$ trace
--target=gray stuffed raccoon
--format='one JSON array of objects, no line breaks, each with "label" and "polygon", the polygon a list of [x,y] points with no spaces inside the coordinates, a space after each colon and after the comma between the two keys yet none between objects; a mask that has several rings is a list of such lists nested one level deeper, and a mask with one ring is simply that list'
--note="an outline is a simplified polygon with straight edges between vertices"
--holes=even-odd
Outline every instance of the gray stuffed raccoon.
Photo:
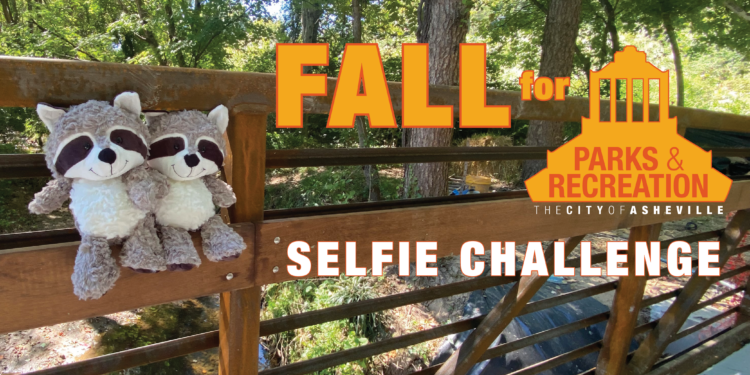
[{"label": "gray stuffed raccoon", "polygon": [[152,212],[158,199],[166,196],[169,187],[166,179],[157,172],[147,170],[145,162],[148,155],[147,140],[150,134],[140,118],[141,107],[138,93],[125,92],[114,98],[114,105],[101,101],[91,101],[72,107],[68,111],[42,104],[37,105],[38,115],[51,132],[45,148],[47,164],[54,177],[29,205],[29,210],[36,214],[44,214],[60,208],[66,199],[71,198],[70,208],[82,238],[76,258],[72,280],[75,294],[82,300],[99,298],[112,288],[120,273],[119,267],[111,255],[110,244],[124,242],[121,257],[121,265],[143,272],[157,272],[166,269],[163,251],[156,233]]},{"label": "gray stuffed raccoon", "polygon": [[167,268],[174,271],[192,269],[201,263],[188,231],[201,230],[203,252],[210,261],[219,261],[237,258],[246,247],[242,238],[223,222],[220,216],[216,214],[216,206],[229,207],[237,201],[230,186],[215,176],[223,164],[226,146],[222,136],[228,124],[228,109],[221,104],[207,115],[196,110],[167,113],[146,113],[146,118],[152,135],[148,165],[169,178],[170,190],[167,196],[159,202],[155,212],[159,232],[166,255]]}]

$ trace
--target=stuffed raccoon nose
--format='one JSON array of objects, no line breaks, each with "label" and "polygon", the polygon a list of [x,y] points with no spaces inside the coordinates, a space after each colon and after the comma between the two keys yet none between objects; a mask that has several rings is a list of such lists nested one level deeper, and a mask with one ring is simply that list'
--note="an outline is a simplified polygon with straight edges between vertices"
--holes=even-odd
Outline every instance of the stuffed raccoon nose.
[{"label": "stuffed raccoon nose", "polygon": [[199,157],[195,154],[189,154],[184,156],[185,161],[188,167],[192,168],[196,166],[200,163],[200,161]]},{"label": "stuffed raccoon nose", "polygon": [[99,160],[100,160],[106,163],[113,164],[115,161],[117,157],[116,153],[111,149],[110,148],[106,148],[106,149],[101,150],[99,154],[98,155]]}]

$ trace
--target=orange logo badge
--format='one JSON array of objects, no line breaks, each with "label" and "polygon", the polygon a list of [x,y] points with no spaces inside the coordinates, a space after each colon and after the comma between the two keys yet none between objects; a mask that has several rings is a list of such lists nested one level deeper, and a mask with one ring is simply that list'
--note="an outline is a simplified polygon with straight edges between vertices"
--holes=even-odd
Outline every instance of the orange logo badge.
[{"label": "orange logo badge", "polygon": [[[548,167],[525,182],[532,201],[537,202],[725,202],[732,183],[730,179],[711,167],[711,152],[704,150],[677,134],[677,118],[669,118],[669,72],[660,70],[646,61],[646,54],[628,45],[623,51],[615,53],[614,61],[597,72],[592,71],[590,77],[590,118],[582,118],[582,134],[547,155]],[[610,80],[613,89],[617,80],[626,80],[626,106],[617,107],[615,95],[611,95],[609,121],[601,121],[600,80]],[[633,121],[633,84],[643,84],[643,121]],[[649,80],[658,80],[659,94],[658,113],[649,113]],[[617,109],[625,110],[625,118],[620,114],[618,122]]]}]

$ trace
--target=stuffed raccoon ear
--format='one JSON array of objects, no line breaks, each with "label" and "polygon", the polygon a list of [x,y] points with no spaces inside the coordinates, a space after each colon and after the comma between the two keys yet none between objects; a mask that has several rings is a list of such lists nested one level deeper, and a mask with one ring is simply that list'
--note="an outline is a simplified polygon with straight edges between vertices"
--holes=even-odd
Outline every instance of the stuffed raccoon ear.
[{"label": "stuffed raccoon ear", "polygon": [[39,103],[37,106],[37,111],[38,115],[50,132],[52,132],[56,123],[66,112],[62,109],[53,107],[48,105],[44,103]]},{"label": "stuffed raccoon ear", "polygon": [[228,126],[228,109],[224,105],[220,105],[215,108],[208,114],[208,118],[210,122],[218,127],[220,133],[223,134]]},{"label": "stuffed raccoon ear", "polygon": [[139,117],[141,112],[141,107],[139,95],[134,92],[124,92],[116,96],[114,100],[114,106],[131,113]]},{"label": "stuffed raccoon ear", "polygon": [[168,112],[164,111],[152,111],[150,112],[145,112],[143,113],[147,124],[149,128],[153,127],[160,122],[164,115],[168,114]]}]

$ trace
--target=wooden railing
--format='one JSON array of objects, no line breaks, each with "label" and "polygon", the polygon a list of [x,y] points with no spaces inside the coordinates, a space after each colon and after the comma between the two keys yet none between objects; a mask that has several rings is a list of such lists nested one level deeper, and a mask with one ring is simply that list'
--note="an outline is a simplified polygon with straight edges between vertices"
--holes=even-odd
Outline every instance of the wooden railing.
[{"label": "wooden railing", "polygon": [[[714,277],[693,276],[683,288],[643,299],[646,278],[633,276],[532,302],[531,298],[546,281],[546,277],[483,277],[309,312],[261,321],[261,286],[295,279],[286,273],[288,243],[299,240],[310,243],[338,238],[358,240],[357,264],[371,264],[371,241],[427,240],[439,242],[438,258],[454,254],[468,239],[488,244],[498,240],[522,242],[564,239],[570,252],[587,234],[630,227],[630,242],[657,239],[663,222],[699,216],[696,212],[653,215],[573,215],[562,220],[554,215],[534,215],[534,205],[524,191],[263,211],[265,168],[416,162],[541,159],[548,148],[521,147],[348,150],[265,150],[266,117],[275,104],[275,75],[127,65],[2,57],[0,63],[0,107],[34,107],[39,101],[67,107],[92,99],[109,100],[121,91],[137,91],[146,110],[210,109],[221,103],[230,107],[231,117],[227,134],[231,150],[223,172],[237,194],[238,202],[228,213],[234,227],[248,245],[248,251],[235,261],[216,263],[204,261],[199,268],[187,273],[138,274],[124,269],[116,287],[100,300],[81,302],[73,295],[70,277],[79,236],[74,229],[0,235],[0,333],[38,327],[221,292],[220,330],[101,356],[36,372],[40,374],[103,374],[219,347],[221,374],[257,373],[259,337],[512,283],[507,296],[487,314],[266,370],[260,374],[304,374],[470,330],[475,330],[447,362],[422,370],[419,374],[463,374],[476,363],[607,321],[604,339],[514,372],[519,375],[537,373],[599,351],[598,366],[583,373],[685,373],[685,354],[659,359],[666,345],[721,320],[737,315],[737,324],[695,346],[691,351],[730,351],[750,335],[750,299],[742,286],[701,302],[701,298],[712,284],[749,270],[748,266]],[[609,311],[492,347],[491,343],[513,318],[615,290],[615,299]],[[708,205],[714,209],[720,204],[726,212],[738,210],[728,228],[662,241],[662,248],[677,240],[692,242],[719,238],[721,259],[750,250],[750,246],[736,248],[750,225],[750,181],[735,180],[725,203]],[[488,90],[487,103],[510,105],[513,118],[576,121],[588,114],[588,98],[568,98],[562,102],[521,102],[520,93]],[[696,128],[750,132],[750,117],[670,106],[670,116],[677,116],[680,128]],[[0,178],[50,176],[40,155],[1,155]],[[746,297],[741,305],[680,332],[687,315],[743,291]],[[635,311],[672,298],[676,299],[661,319],[637,326]],[[329,96],[304,98],[306,113],[328,113],[335,80],[329,80]],[[430,87],[430,99],[437,103],[458,105],[457,87]],[[400,83],[388,83],[395,111],[401,112]],[[750,156],[748,149],[713,149],[713,156]],[[649,334],[637,351],[628,354],[631,338],[638,334]],[[690,371],[710,365],[713,357],[698,364],[690,363]],[[606,262],[606,254],[595,254],[591,263]],[[580,258],[566,260],[567,266],[580,267]],[[602,100],[602,114],[609,111],[610,100]],[[339,267],[347,261],[343,251],[339,256]],[[198,235],[193,236],[196,248],[202,247]],[[709,340],[723,345],[703,346]],[[636,118],[642,106],[633,106]]]}]

